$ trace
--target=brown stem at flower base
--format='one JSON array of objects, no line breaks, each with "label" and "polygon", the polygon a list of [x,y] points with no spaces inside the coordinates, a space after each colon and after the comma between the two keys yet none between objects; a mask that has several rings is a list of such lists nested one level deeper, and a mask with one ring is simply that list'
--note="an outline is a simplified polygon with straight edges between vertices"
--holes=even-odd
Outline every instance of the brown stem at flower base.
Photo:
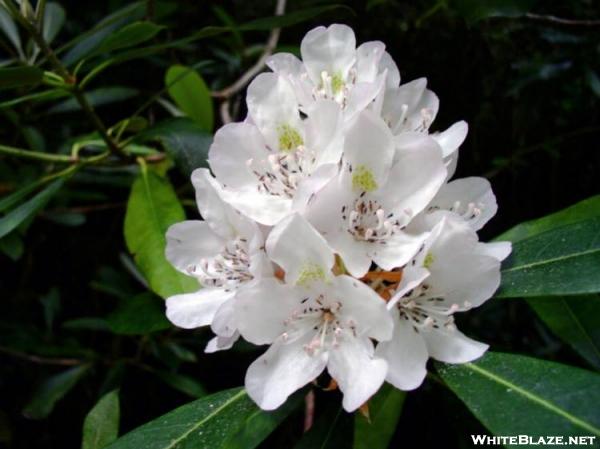
[{"label": "brown stem at flower base", "polygon": [[309,431],[312,427],[314,422],[315,404],[315,397],[314,390],[311,389],[305,397],[305,411],[303,431],[305,433]]}]

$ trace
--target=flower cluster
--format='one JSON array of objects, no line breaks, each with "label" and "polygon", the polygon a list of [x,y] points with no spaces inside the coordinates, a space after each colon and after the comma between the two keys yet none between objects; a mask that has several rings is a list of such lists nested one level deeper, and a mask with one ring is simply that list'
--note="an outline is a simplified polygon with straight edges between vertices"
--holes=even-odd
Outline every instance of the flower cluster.
[{"label": "flower cluster", "polygon": [[453,315],[478,306],[493,295],[500,282],[500,263],[511,251],[509,242],[481,244],[476,233],[496,212],[496,200],[486,179],[472,177],[450,181],[456,166],[458,151],[467,134],[467,123],[460,121],[441,133],[428,132],[438,110],[438,97],[427,88],[425,78],[400,85],[400,72],[381,42],[368,42],[357,47],[353,31],[345,25],[313,28],[301,42],[301,60],[288,53],[274,54],[267,63],[272,72],[259,74],[247,89],[247,120],[225,125],[216,134],[208,157],[213,176],[208,169],[198,169],[191,175],[202,220],[174,224],[167,232],[166,258],[181,272],[197,278],[202,288],[195,292],[167,298],[167,317],[180,328],[210,326],[216,336],[207,345],[206,352],[229,349],[240,336],[255,345],[271,345],[248,369],[245,382],[248,393],[263,409],[276,409],[291,393],[318,377],[326,369],[344,395],[343,406],[348,412],[359,408],[386,381],[403,390],[415,389],[424,381],[428,357],[448,363],[463,363],[480,357],[488,347],[467,337],[456,328]]}]

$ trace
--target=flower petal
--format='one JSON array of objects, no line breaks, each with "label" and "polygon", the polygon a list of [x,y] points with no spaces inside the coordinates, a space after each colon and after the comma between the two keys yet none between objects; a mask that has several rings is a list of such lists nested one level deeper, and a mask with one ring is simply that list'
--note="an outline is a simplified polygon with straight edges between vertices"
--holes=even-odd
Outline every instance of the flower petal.
[{"label": "flower petal", "polygon": [[317,353],[311,356],[304,350],[303,346],[309,339],[301,339],[285,344],[279,341],[274,344],[261,356],[250,365],[245,378],[245,386],[249,396],[264,410],[272,410],[278,408],[295,391],[311,381],[321,373],[327,364],[327,353]]},{"label": "flower petal", "polygon": [[379,66],[379,62],[385,51],[385,43],[378,41],[372,41],[361,44],[356,50],[356,82],[363,82],[372,83],[380,72]]},{"label": "flower petal", "polygon": [[175,325],[182,328],[189,329],[209,325],[212,321],[216,312],[224,302],[233,297],[234,293],[225,291],[224,289],[203,288],[194,293],[182,294],[169,297],[166,301],[166,316]]},{"label": "flower petal", "polygon": [[386,85],[386,89],[392,89],[397,88],[400,84],[401,78],[399,70],[396,64],[390,54],[385,50],[379,62],[380,73],[387,70]]},{"label": "flower petal", "polygon": [[342,404],[345,410],[349,412],[354,411],[366,402],[380,387],[385,379],[388,364],[382,359],[373,357],[373,343],[367,338],[357,338],[346,335],[346,339],[339,343],[339,347],[335,348],[330,351],[327,367],[330,374],[337,382],[340,389],[344,395]]},{"label": "flower petal", "polygon": [[260,193],[255,186],[238,189],[223,189],[221,194],[224,200],[235,208],[245,216],[261,224],[269,226],[273,226],[290,213],[292,209],[292,200],[278,196]]},{"label": "flower petal", "polygon": [[267,253],[273,262],[277,263],[285,272],[286,283],[293,284],[307,285],[318,280],[323,281],[330,277],[330,272],[335,262],[333,252],[323,237],[300,215],[295,214],[283,220],[273,228],[266,241],[266,247]]},{"label": "flower petal", "polygon": [[376,264],[387,271],[401,267],[407,263],[417,252],[427,237],[429,233],[424,233],[416,235],[412,235],[404,232],[399,232],[386,240],[385,245],[374,243],[370,252],[371,257]]},{"label": "flower petal", "polygon": [[227,350],[231,348],[235,342],[239,339],[239,333],[236,333],[229,337],[225,337],[217,336],[210,340],[207,344],[204,351],[206,353],[213,353],[219,351]]},{"label": "flower petal", "polygon": [[165,251],[165,255],[168,261],[178,270],[188,275],[193,275],[193,268],[201,263],[202,259],[213,257],[221,252],[225,247],[226,241],[216,234],[206,222],[197,220],[191,220],[174,224],[169,227],[166,234],[166,239],[167,243]]},{"label": "flower petal", "polygon": [[499,242],[479,243],[477,247],[478,253],[492,257],[500,261],[501,262],[507,258],[510,254],[512,250],[512,246],[511,242],[505,241]]},{"label": "flower petal", "polygon": [[480,357],[486,352],[489,347],[488,345],[471,339],[457,330],[450,331],[440,329],[422,330],[421,334],[425,340],[429,354],[433,358],[439,361],[447,363],[464,363],[472,361]]},{"label": "flower petal", "polygon": [[427,373],[426,366],[428,358],[428,353],[426,345],[422,336],[406,321],[399,317],[397,309],[393,309],[392,313],[396,314],[394,332],[391,340],[377,344],[375,355],[386,360],[388,364],[388,368],[386,380],[397,388],[403,390],[412,390],[421,385]]},{"label": "flower petal", "polygon": [[464,141],[468,132],[468,124],[464,121],[459,121],[446,130],[440,133],[435,133],[431,134],[431,137],[436,140],[442,149],[443,155],[445,158],[456,151]]},{"label": "flower petal", "polygon": [[322,164],[338,163],[342,155],[343,136],[343,115],[340,107],[334,100],[317,100],[307,111],[307,118],[304,123],[306,134],[306,147],[315,154],[315,164],[318,166]]},{"label": "flower petal", "polygon": [[346,230],[341,230],[327,235],[328,242],[338,255],[339,254],[343,261],[346,269],[352,276],[359,278],[365,275],[371,265],[371,259],[368,254],[370,249],[370,244],[364,241],[355,240]]}]

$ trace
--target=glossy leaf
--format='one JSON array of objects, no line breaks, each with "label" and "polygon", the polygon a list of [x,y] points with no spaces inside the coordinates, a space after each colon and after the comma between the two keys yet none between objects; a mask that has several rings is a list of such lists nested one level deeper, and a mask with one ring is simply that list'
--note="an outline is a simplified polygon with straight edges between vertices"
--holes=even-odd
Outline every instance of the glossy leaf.
[{"label": "glossy leaf", "polygon": [[11,88],[25,86],[33,86],[39,84],[43,78],[43,71],[37,67],[29,66],[22,66],[24,67],[10,68],[4,68],[0,69],[0,89]]},{"label": "glossy leaf", "polygon": [[87,371],[89,367],[86,365],[81,365],[70,369],[59,374],[53,376],[43,383],[39,387],[34,394],[32,399],[24,409],[23,414],[27,417],[33,419],[43,419],[51,413],[56,403],[68,393],[84,375]]},{"label": "glossy leaf", "polygon": [[369,420],[360,413],[355,413],[354,442],[353,449],[387,449],[397,427],[397,424],[401,414],[406,394],[386,382],[375,395],[368,401],[369,413]]},{"label": "glossy leaf", "polygon": [[166,244],[165,233],[170,225],[185,219],[184,211],[170,183],[164,178],[151,171],[143,169],[133,184],[128,202],[124,226],[125,239],[129,250],[134,256],[137,265],[145,277],[153,291],[164,298],[175,294],[194,291],[200,288],[195,280],[176,271],[167,261],[164,253]]},{"label": "glossy leaf", "polygon": [[597,272],[600,265],[600,217],[584,220],[552,229],[514,242],[511,256],[503,263],[501,287],[496,297],[527,297],[551,295],[570,295],[600,292],[600,277]]},{"label": "glossy leaf", "polygon": [[147,292],[133,297],[121,300],[116,310],[111,313],[107,318],[109,329],[116,334],[129,335],[145,335],[154,332],[170,328],[170,323],[165,316],[164,307],[159,298],[151,293]]},{"label": "glossy leaf", "polygon": [[62,187],[63,179],[59,179],[50,184],[46,188],[24,203],[12,210],[0,219],[0,238],[5,236],[26,220],[38,212],[52,197]]},{"label": "glossy leaf", "polygon": [[481,359],[473,363],[454,365],[439,365],[439,374],[446,383],[480,421],[495,435],[515,435],[524,434],[536,437],[550,435],[593,435],[600,436],[600,416],[597,412],[597,406],[600,402],[600,375],[578,368],[518,355],[498,353],[488,353]]},{"label": "glossy leaf", "polygon": [[101,449],[105,447],[116,440],[118,436],[120,414],[119,395],[118,390],[114,390],[103,396],[87,415],[84,421],[83,430],[82,449]]},{"label": "glossy leaf", "polygon": [[484,1],[472,0],[452,0],[450,3],[451,7],[457,11],[465,18],[468,23],[472,24],[476,22],[494,17],[508,17],[510,18],[519,17],[530,11],[536,0],[488,0]]},{"label": "glossy leaf", "polygon": [[545,297],[528,299],[528,303],[554,334],[567,343],[593,366],[600,371],[600,297],[596,295],[587,295],[585,296],[561,297]]},{"label": "glossy leaf", "polygon": [[220,448],[234,435],[238,433],[247,420],[257,409],[256,405],[249,399],[245,391],[241,388],[225,390],[198,400],[178,408],[138,428],[127,434],[108,447],[112,449],[184,449],[207,448],[215,449]]},{"label": "glossy leaf", "polygon": [[4,6],[0,5],[0,29],[6,36],[11,42],[15,48],[19,53],[22,57],[21,39],[17,27],[8,11],[6,10]]},{"label": "glossy leaf", "polygon": [[102,42],[96,51],[91,54],[107,53],[116,50],[135,46],[151,39],[159,33],[164,27],[147,21],[139,21],[127,25],[115,32],[107,36]]},{"label": "glossy leaf", "polygon": [[[139,91],[133,88],[118,86],[112,86],[95,89],[85,93],[86,98],[90,104],[94,107],[100,106],[126,100],[135,96],[138,95]],[[81,107],[75,98],[70,98],[59,103],[52,107],[47,111],[49,114],[71,112],[81,110]]]},{"label": "glossy leaf", "polygon": [[200,125],[186,118],[177,118],[163,122],[148,130],[140,134],[137,138],[138,141],[155,141],[160,143],[168,154],[173,158],[177,166],[188,179],[194,169],[207,166],[208,151],[213,139],[212,135],[203,130]]},{"label": "glossy leaf", "polygon": [[177,105],[185,114],[196,122],[206,131],[212,131],[214,124],[213,102],[211,96],[210,91],[201,76],[192,68],[179,65],[176,65],[169,68],[165,77],[165,84],[171,97]]},{"label": "glossy leaf", "polygon": [[55,2],[48,2],[45,7],[44,11],[43,32],[43,36],[46,42],[51,43],[61,30],[64,24],[66,16],[65,10],[63,9],[61,5]]}]

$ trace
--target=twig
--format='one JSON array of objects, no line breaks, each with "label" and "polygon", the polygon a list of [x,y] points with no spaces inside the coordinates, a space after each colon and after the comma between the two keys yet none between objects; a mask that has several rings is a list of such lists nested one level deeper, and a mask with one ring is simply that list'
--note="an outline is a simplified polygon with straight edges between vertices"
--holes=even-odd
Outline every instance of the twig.
[{"label": "twig", "polygon": [[22,158],[29,159],[39,160],[51,162],[64,163],[71,163],[76,162],[79,160],[69,155],[62,155],[47,153],[33,151],[21,149],[4,145],[0,145],[0,154],[5,154]]},{"label": "twig", "polygon": [[526,13],[525,17],[532,20],[547,22],[561,25],[576,26],[600,26],[600,20],[594,19],[590,20],[568,19],[558,17],[550,15],[543,15],[531,13]]},{"label": "twig", "polygon": [[315,408],[315,397],[314,390],[311,389],[305,396],[305,410],[304,423],[303,430],[305,434],[307,432],[313,427]]},{"label": "twig", "polygon": [[83,363],[83,361],[78,359],[68,358],[51,358],[38,356],[25,353],[13,350],[12,349],[0,346],[0,351],[8,355],[24,360],[34,363],[52,365],[70,366],[79,365]]},{"label": "twig", "polygon": [[[276,48],[281,32],[281,27],[272,29],[262,54],[255,64],[246,71],[239,79],[229,86],[219,91],[212,92],[212,97],[223,99],[220,108],[220,113],[223,123],[230,123],[232,120],[229,110],[229,103],[228,99],[246,87],[246,86],[256,75],[262,71],[265,65],[266,61]],[[285,12],[286,0],[277,0],[275,12],[275,16],[280,16]]]}]

